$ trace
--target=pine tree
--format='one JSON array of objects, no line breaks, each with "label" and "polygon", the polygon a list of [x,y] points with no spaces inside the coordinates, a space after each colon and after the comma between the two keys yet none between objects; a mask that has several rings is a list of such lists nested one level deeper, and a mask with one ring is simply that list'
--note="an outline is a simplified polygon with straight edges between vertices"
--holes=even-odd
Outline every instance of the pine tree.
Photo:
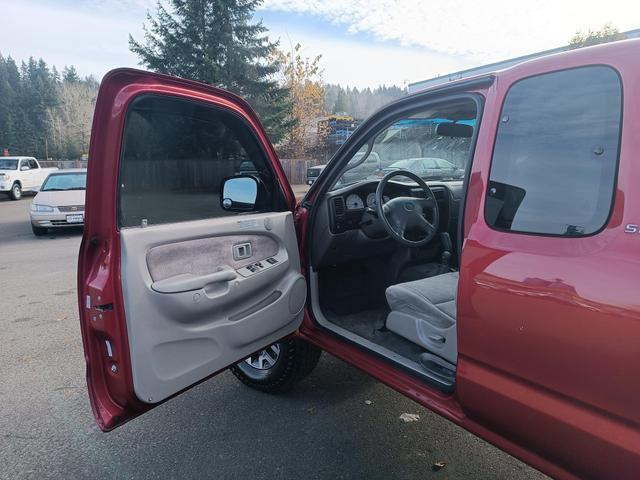
[{"label": "pine tree", "polygon": [[334,105],[332,110],[334,114],[343,114],[351,112],[351,108],[347,94],[342,88],[338,92]]},{"label": "pine tree", "polygon": [[13,111],[16,94],[10,81],[9,65],[10,57],[6,60],[0,54],[0,153],[5,149],[13,149],[15,142],[15,116]]},{"label": "pine tree", "polygon": [[22,152],[16,153],[28,154],[43,158],[49,154],[48,147],[52,140],[51,134],[52,130],[51,125],[53,110],[57,104],[57,98],[56,85],[52,75],[43,59],[36,60],[31,56],[27,63],[23,62],[21,68],[21,86],[18,97],[18,117],[17,128],[18,144]]},{"label": "pine tree", "polygon": [[265,34],[267,30],[261,22],[254,23],[252,19],[254,10],[263,0],[168,0],[169,10],[158,1],[155,19],[151,14],[147,15],[148,25],[144,26],[144,42],[138,42],[130,35],[129,40],[130,50],[139,56],[141,64],[152,70],[196,80],[227,89],[246,98],[257,111],[272,139],[276,144],[294,124],[291,115],[291,106],[286,89],[279,86],[275,78],[279,68],[277,62],[272,60],[277,43],[270,42]]},{"label": "pine tree", "polygon": [[63,82],[72,83],[79,83],[81,80],[74,66],[72,65],[70,66],[65,66],[62,73],[62,78]]},{"label": "pine tree", "polygon": [[92,115],[99,83],[92,77],[80,78],[73,66],[65,67],[63,74],[65,78],[63,82],[56,67],[49,68],[43,60],[31,58],[19,68],[11,57],[4,58],[0,54],[0,156],[6,147],[10,154],[35,156],[42,159],[47,155],[56,158],[76,158],[87,151]]}]

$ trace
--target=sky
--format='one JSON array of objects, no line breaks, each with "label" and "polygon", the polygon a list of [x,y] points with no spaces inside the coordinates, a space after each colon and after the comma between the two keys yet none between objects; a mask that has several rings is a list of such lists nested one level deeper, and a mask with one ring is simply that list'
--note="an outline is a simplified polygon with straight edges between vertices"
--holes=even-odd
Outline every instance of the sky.
[{"label": "sky", "polygon": [[[265,0],[254,15],[269,29],[269,36],[285,49],[299,43],[303,46],[303,54],[312,57],[322,53],[323,76],[326,82],[359,87],[373,87],[383,84],[404,86],[409,83],[509,58],[565,45],[576,31],[599,28],[606,23],[611,23],[622,31],[640,28],[640,2],[633,0],[529,0],[525,2],[510,0],[450,0],[446,2],[422,0]],[[100,79],[109,69],[124,66],[139,67],[137,59],[128,49],[128,34],[140,40],[147,11],[155,12],[155,0],[0,0],[0,54],[22,61],[30,56],[39,57],[59,68],[72,63],[83,76],[91,74]]]}]

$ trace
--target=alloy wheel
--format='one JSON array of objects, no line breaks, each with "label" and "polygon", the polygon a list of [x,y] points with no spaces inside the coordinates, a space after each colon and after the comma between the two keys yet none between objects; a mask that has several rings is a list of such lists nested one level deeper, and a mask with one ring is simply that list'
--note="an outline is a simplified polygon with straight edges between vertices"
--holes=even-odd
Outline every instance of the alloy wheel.
[{"label": "alloy wheel", "polygon": [[276,363],[279,357],[280,353],[280,345],[277,343],[270,346],[265,349],[258,352],[245,359],[245,362],[254,368],[261,370],[267,370],[273,367]]}]

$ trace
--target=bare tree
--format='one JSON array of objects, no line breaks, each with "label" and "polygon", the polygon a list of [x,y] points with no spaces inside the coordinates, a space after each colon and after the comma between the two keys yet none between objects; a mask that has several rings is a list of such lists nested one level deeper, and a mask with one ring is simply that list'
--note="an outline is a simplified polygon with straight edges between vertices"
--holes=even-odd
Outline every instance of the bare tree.
[{"label": "bare tree", "polygon": [[97,91],[96,87],[88,82],[64,81],[59,88],[59,103],[50,114],[54,141],[59,152],[67,158],[76,158],[88,151],[91,126]]}]

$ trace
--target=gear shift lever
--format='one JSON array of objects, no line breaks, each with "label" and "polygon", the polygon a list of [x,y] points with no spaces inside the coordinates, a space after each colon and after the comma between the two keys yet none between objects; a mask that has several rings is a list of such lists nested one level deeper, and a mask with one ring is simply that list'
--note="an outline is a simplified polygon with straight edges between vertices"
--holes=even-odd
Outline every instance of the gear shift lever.
[{"label": "gear shift lever", "polygon": [[448,232],[441,232],[440,236],[441,238],[441,242],[443,246],[443,250],[441,256],[441,262],[445,267],[450,267],[451,259],[452,255],[451,251],[453,247],[452,242],[450,236]]}]

